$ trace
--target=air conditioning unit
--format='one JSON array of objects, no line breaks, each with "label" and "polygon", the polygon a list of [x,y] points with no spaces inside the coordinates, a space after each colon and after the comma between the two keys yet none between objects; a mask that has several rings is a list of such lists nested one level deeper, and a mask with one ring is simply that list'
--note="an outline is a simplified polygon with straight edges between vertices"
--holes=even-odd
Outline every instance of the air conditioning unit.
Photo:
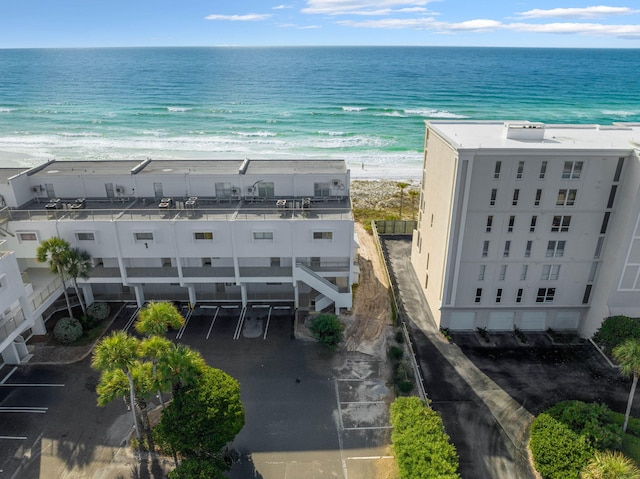
[{"label": "air conditioning unit", "polygon": [[342,184],[341,180],[337,179],[333,179],[335,180],[332,180],[332,186],[335,188],[337,188],[341,186]]},{"label": "air conditioning unit", "polygon": [[32,192],[37,193],[40,191],[39,187],[32,187],[31,190]]},{"label": "air conditioning unit", "polygon": [[247,187],[247,192],[251,194],[254,193],[255,189],[256,188],[252,186],[248,186],[250,187]]},{"label": "air conditioning unit", "polygon": [[238,195],[240,193],[239,188],[235,187],[234,186],[231,190],[232,195]]},{"label": "air conditioning unit", "polygon": [[124,187],[122,186],[116,186],[115,191],[119,194],[123,194],[124,192]]}]

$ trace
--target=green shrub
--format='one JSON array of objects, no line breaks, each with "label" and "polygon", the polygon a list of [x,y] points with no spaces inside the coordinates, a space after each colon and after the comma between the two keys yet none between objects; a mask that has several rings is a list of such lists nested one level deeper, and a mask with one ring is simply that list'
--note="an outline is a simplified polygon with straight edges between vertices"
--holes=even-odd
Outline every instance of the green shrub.
[{"label": "green shrub", "polygon": [[449,437],[446,433],[440,415],[427,406],[418,397],[399,397],[391,404],[391,423],[393,427],[392,438],[393,447],[402,479],[460,479],[457,472],[459,461],[455,448],[449,441]]},{"label": "green shrub", "polygon": [[402,380],[397,383],[398,388],[401,393],[406,394],[410,393],[413,389],[414,385],[413,381],[409,380]]},{"label": "green shrub", "polygon": [[396,331],[395,336],[395,341],[399,344],[403,344],[404,342],[404,335],[402,331]]},{"label": "green shrub", "polygon": [[82,335],[83,331],[81,323],[75,318],[66,317],[60,319],[55,326],[53,331],[55,339],[64,344],[69,344],[74,342]]},{"label": "green shrub", "polygon": [[310,329],[315,339],[332,349],[336,348],[343,338],[343,326],[335,315],[329,314],[321,314],[313,322]]},{"label": "green shrub", "polygon": [[640,320],[637,318],[632,318],[625,316],[612,316],[605,319],[592,338],[594,342],[604,349],[605,351],[610,352],[617,346],[628,339],[640,339]]},{"label": "green shrub", "polygon": [[404,354],[403,349],[397,346],[391,346],[388,353],[390,358],[397,361],[402,359]]},{"label": "green shrub", "polygon": [[568,427],[574,432],[579,435],[584,436],[594,449],[600,450],[611,449],[620,449],[622,442],[622,434],[621,430],[614,421],[612,416],[612,412],[606,405],[597,403],[585,403],[581,401],[563,401],[551,407],[545,412]]},{"label": "green shrub", "polygon": [[99,322],[104,320],[108,317],[110,312],[110,308],[108,304],[103,302],[96,302],[92,304],[87,308],[87,315],[94,318]]},{"label": "green shrub", "polygon": [[593,456],[594,451],[585,436],[581,436],[572,431],[569,427],[546,413],[541,413],[532,423],[530,429],[530,447],[536,469],[545,479],[579,479],[581,471]]}]

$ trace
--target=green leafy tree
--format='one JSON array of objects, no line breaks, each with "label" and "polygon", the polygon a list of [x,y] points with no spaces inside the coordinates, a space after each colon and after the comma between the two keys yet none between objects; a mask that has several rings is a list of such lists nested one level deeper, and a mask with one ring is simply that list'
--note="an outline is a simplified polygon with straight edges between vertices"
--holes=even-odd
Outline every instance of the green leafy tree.
[{"label": "green leafy tree", "polygon": [[629,339],[640,339],[640,319],[621,315],[606,317],[593,337],[593,341],[604,349],[605,351],[610,352],[617,346]]},{"label": "green leafy tree", "polygon": [[203,371],[206,367],[206,363],[200,353],[184,345],[180,344],[172,347],[167,353],[162,355],[158,361],[158,370],[162,381],[171,386],[174,397],[179,390],[185,387],[196,385]]},{"label": "green leafy tree", "polygon": [[399,219],[402,220],[402,216],[403,202],[404,191],[409,185],[409,183],[403,182],[399,182],[395,184],[400,190],[400,202],[399,215]]},{"label": "green leafy tree", "polygon": [[140,333],[149,336],[164,336],[170,327],[177,329],[181,327],[184,323],[184,319],[173,303],[169,302],[150,302],[147,306],[140,311],[134,328]]},{"label": "green leafy tree", "polygon": [[62,261],[63,261],[62,265],[66,274],[71,280],[83,313],[86,315],[87,311],[84,301],[79,290],[77,280],[78,278],[87,279],[92,266],[91,257],[88,252],[75,248],[71,248],[63,257]]},{"label": "green leafy tree", "polygon": [[582,479],[640,479],[640,471],[633,461],[618,451],[597,451],[587,465],[582,471],[580,477]]},{"label": "green leafy tree", "polygon": [[177,468],[172,471],[168,474],[169,479],[225,479],[224,471],[228,470],[228,465],[220,458],[208,458],[204,459],[200,458],[186,458],[179,464]]},{"label": "green leafy tree", "polygon": [[219,369],[205,367],[196,385],[179,389],[171,402],[163,412],[161,420],[155,430],[157,440],[165,448],[184,457],[195,458],[220,458],[225,445],[233,440],[244,425],[245,417],[240,395],[239,383],[233,378]]},{"label": "green leafy tree", "polygon": [[625,414],[625,418],[622,431],[626,432],[627,427],[637,383],[640,376],[640,340],[636,339],[630,339],[613,349],[613,356],[620,366],[620,371],[623,376],[628,377],[632,377],[632,385],[629,396]]},{"label": "green leafy tree", "polygon": [[313,335],[316,339],[330,348],[334,350],[343,338],[343,327],[336,315],[328,314],[323,314],[316,317],[310,328]]},{"label": "green leafy tree", "polygon": [[140,351],[141,355],[147,358],[151,361],[152,369],[152,375],[154,386],[163,409],[165,408],[165,406],[162,394],[164,384],[158,373],[158,363],[175,348],[175,345],[169,340],[163,337],[157,336],[152,336],[141,341],[140,346]]},{"label": "green leafy tree", "polygon": [[141,441],[141,434],[135,409],[136,399],[136,390],[132,370],[140,365],[138,352],[139,346],[139,341],[135,338],[121,331],[117,331],[106,337],[96,344],[93,354],[91,366],[95,369],[102,372],[107,371],[119,370],[124,373],[129,384],[129,399],[138,441]]},{"label": "green leafy tree", "polygon": [[66,288],[66,271],[64,265],[65,259],[68,255],[70,250],[70,246],[68,242],[63,239],[57,237],[53,237],[41,242],[36,251],[36,261],[43,263],[48,263],[51,272],[60,275],[62,281],[63,291],[68,310],[69,316],[73,317],[71,305]]}]

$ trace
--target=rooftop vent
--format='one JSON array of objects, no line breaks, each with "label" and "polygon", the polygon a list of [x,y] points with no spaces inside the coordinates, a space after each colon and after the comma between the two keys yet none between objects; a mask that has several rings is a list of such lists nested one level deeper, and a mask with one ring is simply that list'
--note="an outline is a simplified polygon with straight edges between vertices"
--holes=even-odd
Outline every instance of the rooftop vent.
[{"label": "rooftop vent", "polygon": [[538,141],[544,139],[544,135],[545,125],[542,123],[530,123],[505,123],[504,126],[505,137],[508,139],[531,141]]}]

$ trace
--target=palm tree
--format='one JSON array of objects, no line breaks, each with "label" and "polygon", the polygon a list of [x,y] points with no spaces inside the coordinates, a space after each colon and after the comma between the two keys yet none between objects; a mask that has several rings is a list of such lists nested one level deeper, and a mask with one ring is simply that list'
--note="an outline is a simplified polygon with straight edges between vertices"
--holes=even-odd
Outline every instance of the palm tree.
[{"label": "palm tree", "polygon": [[165,356],[164,354],[158,363],[161,377],[171,385],[174,397],[178,390],[186,386],[194,385],[200,376],[206,364],[200,353],[192,349],[185,345],[180,344],[174,346]]},{"label": "palm tree", "polygon": [[150,302],[146,307],[139,312],[135,327],[136,331],[147,336],[164,336],[170,326],[178,330],[184,323],[184,319],[173,303],[169,302]]},{"label": "palm tree", "polygon": [[43,263],[48,262],[50,271],[60,275],[62,280],[63,291],[70,317],[74,317],[66,287],[66,277],[64,265],[64,261],[70,250],[70,246],[68,242],[63,239],[57,237],[42,241],[38,247],[36,253],[36,260]]},{"label": "palm tree", "polygon": [[408,187],[410,183],[403,182],[399,182],[395,184],[400,190],[400,208],[399,212],[400,220],[402,220],[403,196],[404,190],[404,189]]},{"label": "palm tree", "polygon": [[593,457],[581,472],[581,479],[640,479],[640,470],[631,459],[625,456],[621,452],[615,451],[596,451]]},{"label": "palm tree", "polygon": [[636,339],[629,339],[613,349],[613,356],[620,366],[620,371],[623,376],[633,378],[632,385],[627,405],[623,427],[623,433],[626,432],[634,395],[640,373],[640,340]]},{"label": "palm tree", "polygon": [[156,391],[161,405],[164,410],[165,407],[164,401],[162,395],[162,382],[159,377],[158,372],[158,363],[167,355],[168,355],[175,346],[171,341],[163,337],[157,336],[153,336],[143,340],[140,344],[140,351],[143,356],[149,358],[152,364],[152,375],[154,383],[154,387]]},{"label": "palm tree", "polygon": [[71,280],[83,313],[86,314],[86,306],[80,294],[77,282],[77,278],[87,279],[89,276],[89,272],[92,268],[91,257],[88,252],[75,248],[71,248],[63,259],[63,267],[66,273]]},{"label": "palm tree", "polygon": [[101,371],[121,370],[125,375],[129,384],[130,403],[134,421],[137,436],[139,441],[141,440],[141,435],[138,424],[138,420],[134,405],[136,404],[135,398],[136,392],[132,371],[136,367],[140,364],[138,352],[139,350],[139,341],[135,338],[122,331],[117,331],[102,339],[95,347],[91,364],[94,369]]}]

